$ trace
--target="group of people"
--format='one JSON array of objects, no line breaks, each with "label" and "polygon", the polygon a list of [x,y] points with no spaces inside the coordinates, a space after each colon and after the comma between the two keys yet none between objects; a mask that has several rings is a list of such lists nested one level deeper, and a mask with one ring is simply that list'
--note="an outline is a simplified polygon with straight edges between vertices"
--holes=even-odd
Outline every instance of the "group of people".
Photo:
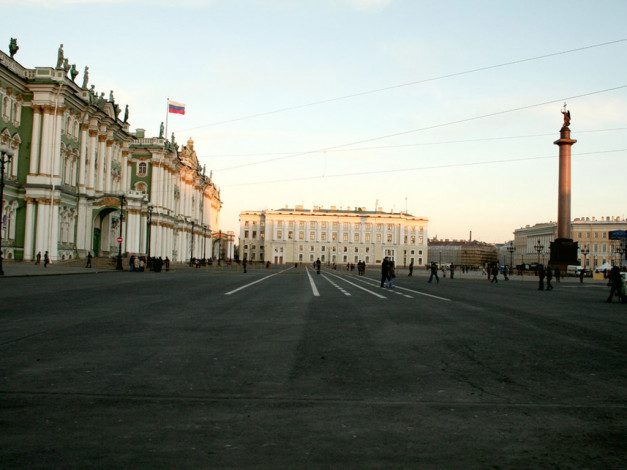
[{"label": "group of people", "polygon": [[132,255],[129,259],[129,271],[134,272],[143,272],[147,269],[151,271],[157,272],[161,272],[164,266],[166,271],[169,271],[170,265],[170,261],[168,257],[164,259],[161,257],[152,257],[148,258],[144,256],[138,256]]},{"label": "group of people", "polygon": [[[44,267],[47,267],[48,264],[50,264],[50,260],[49,253],[48,251],[45,251],[44,258]],[[39,251],[36,256],[36,259],[35,264],[37,265],[41,265],[41,261],[42,257],[41,252]]]}]

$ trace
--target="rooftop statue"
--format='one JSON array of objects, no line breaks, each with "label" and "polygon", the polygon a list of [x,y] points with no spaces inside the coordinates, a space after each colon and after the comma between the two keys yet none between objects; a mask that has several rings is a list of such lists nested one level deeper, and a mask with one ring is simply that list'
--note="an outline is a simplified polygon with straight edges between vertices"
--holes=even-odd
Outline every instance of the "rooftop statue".
[{"label": "rooftop statue", "polygon": [[71,79],[74,83],[76,77],[79,73],[76,67],[76,64],[72,64],[70,71]]},{"label": "rooftop statue", "polygon": [[17,44],[17,38],[10,38],[9,50],[10,52],[10,57],[13,59],[15,55],[19,49],[19,47]]},{"label": "rooftop statue", "polygon": [[56,68],[58,69],[62,69],[63,67],[64,57],[63,44],[61,44],[58,50],[58,56]]},{"label": "rooftop statue", "polygon": [[125,108],[124,121],[122,122],[126,123],[128,122],[129,112],[128,103]]},{"label": "rooftop statue", "polygon": [[87,86],[89,78],[89,72],[88,74],[89,67],[86,66],[84,71],[83,78],[82,88],[85,89]]},{"label": "rooftop statue", "polygon": [[65,74],[67,75],[67,74],[70,69],[69,59],[67,58],[65,58],[63,64],[63,69]]},{"label": "rooftop statue", "polygon": [[159,138],[163,138],[164,136],[164,124],[162,121],[160,125]]}]

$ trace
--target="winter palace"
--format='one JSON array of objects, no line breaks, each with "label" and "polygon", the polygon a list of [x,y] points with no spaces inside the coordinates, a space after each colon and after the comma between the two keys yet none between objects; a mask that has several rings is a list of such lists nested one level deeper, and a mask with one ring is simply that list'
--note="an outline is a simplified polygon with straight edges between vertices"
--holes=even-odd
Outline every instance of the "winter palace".
[{"label": "winter palace", "polygon": [[2,201],[2,251],[5,260],[31,260],[47,251],[52,261],[86,257],[89,251],[95,256],[117,255],[121,243],[122,253],[167,257],[172,261],[217,257],[219,248],[223,258],[231,257],[233,236],[219,231],[221,202],[219,189],[199,164],[191,137],[181,148],[174,140],[174,134],[169,141],[161,130],[159,137],[147,137],[141,128],[131,132],[128,120],[128,106],[122,111],[111,90],[108,94],[96,92],[93,85],[89,86],[88,66],[77,82],[78,72],[75,65],[70,66],[60,46],[56,66],[25,68],[14,59],[17,47],[12,39],[9,56],[0,50],[0,141],[5,149],[4,194]]}]

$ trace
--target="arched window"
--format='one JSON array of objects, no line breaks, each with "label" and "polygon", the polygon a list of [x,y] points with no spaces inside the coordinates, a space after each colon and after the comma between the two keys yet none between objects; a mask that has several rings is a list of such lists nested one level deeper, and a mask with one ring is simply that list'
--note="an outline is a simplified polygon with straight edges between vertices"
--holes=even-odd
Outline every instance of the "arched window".
[{"label": "arched window", "polygon": [[147,163],[145,162],[141,162],[138,164],[137,171],[137,175],[140,176],[146,176],[147,174]]}]

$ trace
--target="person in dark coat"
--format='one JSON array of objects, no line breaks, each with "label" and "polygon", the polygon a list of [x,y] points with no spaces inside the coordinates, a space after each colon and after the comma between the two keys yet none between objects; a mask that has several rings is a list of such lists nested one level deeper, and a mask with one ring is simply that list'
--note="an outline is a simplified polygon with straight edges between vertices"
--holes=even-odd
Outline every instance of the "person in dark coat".
[{"label": "person in dark coat", "polygon": [[412,277],[413,275],[413,270],[414,264],[413,259],[410,263],[409,268],[409,272],[408,277]]},{"label": "person in dark coat", "polygon": [[546,279],[547,281],[546,286],[546,290],[552,290],[553,288],[552,284],[551,286],[551,281],[553,277],[553,273],[551,267],[549,266],[547,266],[546,273]]},{"label": "person in dark coat", "polygon": [[315,263],[316,269],[317,274],[320,274],[321,264],[321,262],[319,258],[318,258]]},{"label": "person in dark coat", "polygon": [[439,283],[439,278],[437,272],[437,266],[434,261],[431,264],[430,270],[431,268],[431,274],[429,279],[428,282],[431,283],[434,276],[435,276],[437,283]]},{"label": "person in dark coat", "polygon": [[498,265],[495,263],[489,268],[491,270],[492,278],[491,283],[498,283],[498,279],[499,269]]},{"label": "person in dark coat", "polygon": [[544,284],[545,272],[544,268],[542,264],[539,264],[538,267],[539,286],[538,290],[544,290]]},{"label": "person in dark coat", "polygon": [[87,259],[86,268],[92,268],[92,259],[93,257],[90,250],[87,255]]},{"label": "person in dark coat", "polygon": [[608,298],[605,302],[611,303],[614,295],[618,296],[619,301],[622,301],[622,291],[621,287],[622,281],[622,277],[618,266],[613,266],[609,274],[609,279],[611,287],[610,293]]},{"label": "person in dark coat", "polygon": [[387,280],[388,270],[388,266],[389,260],[388,262],[388,257],[384,257],[381,267],[381,283],[380,287],[384,287]]},{"label": "person in dark coat", "polygon": [[555,267],[554,272],[555,277],[556,281],[557,282],[559,283],[561,279],[561,272],[559,268],[560,267]]}]

